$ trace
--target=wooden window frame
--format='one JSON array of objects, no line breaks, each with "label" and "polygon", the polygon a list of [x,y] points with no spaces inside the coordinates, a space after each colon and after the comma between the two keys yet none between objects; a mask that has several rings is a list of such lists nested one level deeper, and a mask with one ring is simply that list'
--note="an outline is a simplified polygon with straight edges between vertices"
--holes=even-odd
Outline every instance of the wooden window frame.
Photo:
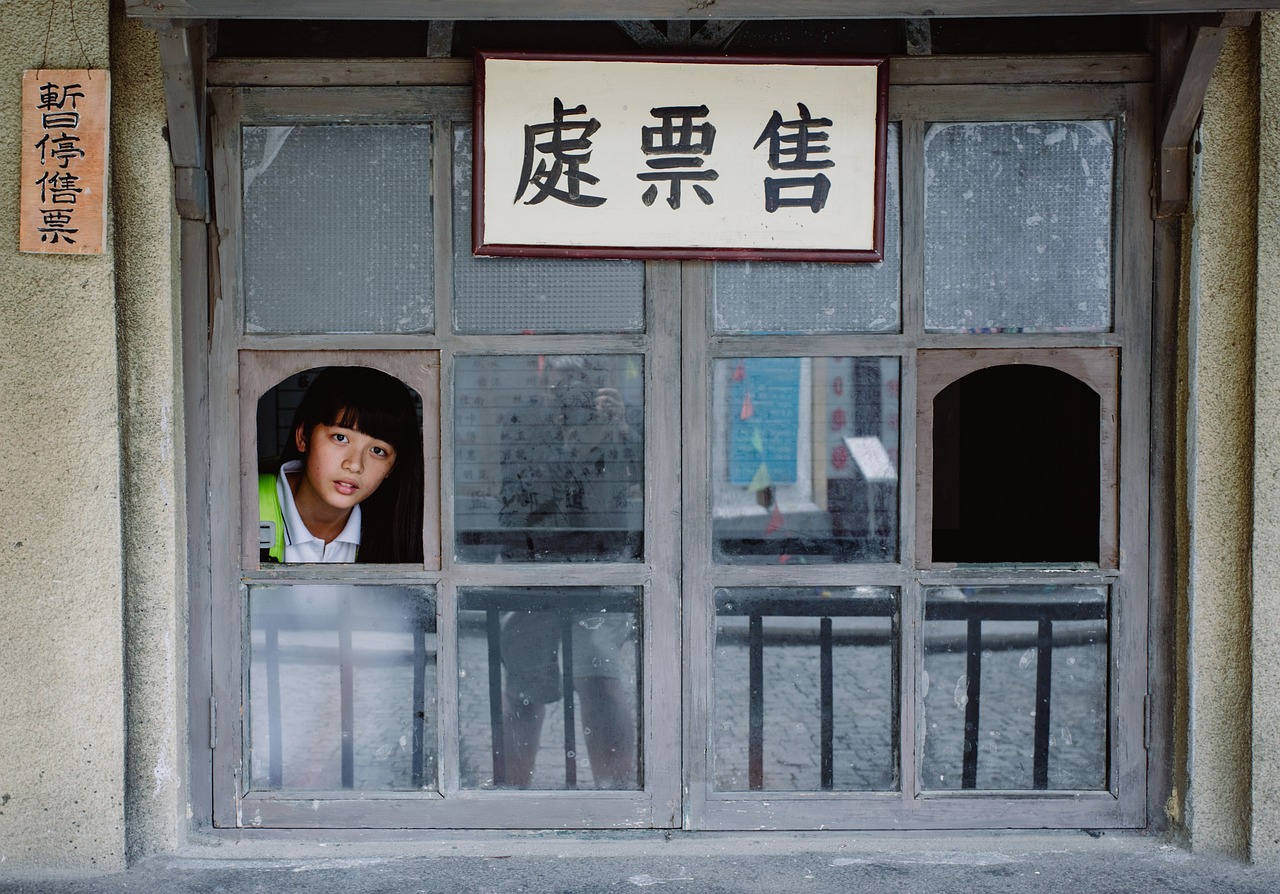
[{"label": "wooden window frame", "polygon": [[[889,114],[903,126],[903,314],[901,332],[875,335],[725,336],[714,334],[709,264],[649,263],[646,275],[646,332],[626,335],[460,337],[452,333],[450,208],[436,208],[437,333],[409,336],[249,336],[236,328],[244,313],[236,244],[239,222],[238,124],[311,123],[368,119],[380,123],[421,120],[423,107],[442,108],[449,122],[468,117],[467,66],[457,60],[367,65],[211,63],[210,78],[225,85],[214,90],[215,185],[217,208],[209,378],[192,385],[207,396],[208,417],[192,419],[193,436],[209,435],[211,508],[197,527],[210,530],[209,583],[193,583],[193,718],[199,719],[207,693],[209,743],[193,742],[193,773],[209,773],[211,794],[197,794],[197,820],[218,827],[357,827],[488,828],[501,821],[523,829],[580,825],[586,801],[596,824],[707,829],[838,828],[1145,827],[1150,815],[1146,762],[1148,622],[1168,616],[1163,596],[1149,592],[1150,483],[1151,357],[1153,236],[1148,206],[1154,108],[1147,57],[1031,58],[1011,63],[1009,59],[894,59]],[[439,351],[441,407],[452,392],[450,362],[459,353],[544,353],[644,352],[646,360],[646,563],[608,572],[616,583],[641,582],[645,595],[645,712],[643,752],[674,754],[649,766],[641,814],[634,799],[592,791],[535,799],[460,791],[327,800],[267,793],[246,797],[242,781],[237,701],[243,677],[238,644],[246,579],[240,572],[242,512],[225,515],[225,495],[242,493],[237,468],[242,435],[225,428],[243,409],[233,384],[241,351],[256,351],[387,351]],[[919,460],[905,434],[917,416],[917,353],[941,349],[1120,350],[1119,403],[1124,438],[1117,451],[1117,568],[1049,574],[1044,583],[1094,583],[1111,587],[1113,675],[1109,703],[1112,738],[1107,792],[923,792],[912,760],[903,758],[901,791],[826,795],[769,792],[759,797],[712,793],[707,783],[706,705],[713,625],[708,599],[710,540],[703,448],[686,441],[684,464],[666,482],[656,443],[679,444],[690,433],[706,433],[709,372],[716,358],[734,356],[897,356],[902,364],[899,563],[840,568],[840,585],[877,584],[896,588],[901,606],[902,755],[913,755],[919,735],[915,723],[924,588],[943,582],[1002,583],[1008,579],[984,570],[913,567],[921,529],[909,493]],[[962,335],[924,331],[922,304],[922,222],[906,225],[906,210],[923,200],[920,142],[926,122],[992,119],[973,114],[981,109],[1001,111],[1000,120],[1108,116],[1121,120],[1117,166],[1114,328],[1106,334]],[[372,569],[367,581],[434,585],[442,618],[455,609],[457,586],[515,583],[511,568],[459,568],[450,560],[451,512],[439,514],[440,570],[405,574],[394,565]],[[685,673],[682,744],[650,723],[655,710],[680,699],[680,675],[653,643],[679,641],[683,629]],[[813,585],[831,579],[830,570],[790,567],[760,577],[734,571],[719,578],[731,584]],[[451,139],[437,133],[434,193],[449,195]],[[441,507],[449,506],[452,469],[447,448],[440,451]],[[457,722],[448,681],[442,683],[440,729]],[[205,345],[204,321],[190,313],[186,329],[192,344]],[[451,660],[456,629],[440,626],[441,662]],[[551,566],[520,582],[564,582],[563,568]],[[684,403],[662,371],[682,369]],[[440,413],[440,444],[452,444],[450,413]],[[324,580],[325,569],[303,569],[297,580]],[[684,516],[687,536],[667,520]],[[206,691],[200,666],[213,671]]]}]

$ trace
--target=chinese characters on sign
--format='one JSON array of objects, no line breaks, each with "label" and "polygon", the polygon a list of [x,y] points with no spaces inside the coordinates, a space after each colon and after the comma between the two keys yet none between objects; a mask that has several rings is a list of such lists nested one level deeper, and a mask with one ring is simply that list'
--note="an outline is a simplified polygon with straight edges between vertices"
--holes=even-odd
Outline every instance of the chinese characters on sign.
[{"label": "chinese characters on sign", "polygon": [[108,147],[109,72],[102,70],[39,70],[23,72],[22,117],[20,250],[24,252],[76,254],[99,254],[103,253],[106,214],[105,177]]},{"label": "chinese characters on sign", "polygon": [[649,258],[729,257],[869,261],[882,258],[886,64],[884,60],[749,61],[718,58],[629,60],[492,54],[479,57],[477,83],[475,252],[482,255],[555,255]]}]

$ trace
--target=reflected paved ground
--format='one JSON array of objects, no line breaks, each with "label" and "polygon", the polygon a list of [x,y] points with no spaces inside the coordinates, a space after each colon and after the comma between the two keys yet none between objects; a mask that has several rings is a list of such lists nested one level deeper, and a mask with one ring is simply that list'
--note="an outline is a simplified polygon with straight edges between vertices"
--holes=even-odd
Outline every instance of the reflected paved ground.
[{"label": "reflected paved ground", "polygon": [[[341,787],[342,732],[335,637],[314,631],[282,638],[278,700],[269,699],[266,672],[260,659],[251,675],[254,780],[258,787],[270,786],[271,705],[281,704],[279,730],[282,787],[305,791]],[[413,703],[412,645],[408,635],[369,633],[357,636],[352,683],[355,788],[410,790],[414,711],[422,710],[426,749],[423,764],[427,788],[436,773],[435,667],[425,673],[423,704]],[[887,621],[837,619],[833,664],[834,789],[849,791],[891,790],[895,787],[893,650]],[[819,790],[821,729],[819,656],[815,620],[795,619],[785,622],[765,621],[763,786],[768,790]],[[1037,657],[1033,625],[992,625],[984,640],[978,788],[1031,789]],[[1100,789],[1106,784],[1106,648],[1101,629],[1064,629],[1054,650],[1049,775],[1050,789]],[[925,673],[920,684],[925,705],[923,775],[926,788],[959,789],[967,687],[963,636],[955,628],[941,625],[926,637]],[[748,789],[748,652],[743,618],[722,621],[715,651],[714,712],[711,723],[717,788],[728,792]],[[460,779],[464,789],[493,786],[487,643],[480,626],[467,625],[459,642]],[[555,790],[566,786],[562,704],[548,704],[533,788]],[[579,712],[574,759],[580,788],[594,788]],[[635,692],[635,654],[627,647],[619,657],[628,691]]]}]

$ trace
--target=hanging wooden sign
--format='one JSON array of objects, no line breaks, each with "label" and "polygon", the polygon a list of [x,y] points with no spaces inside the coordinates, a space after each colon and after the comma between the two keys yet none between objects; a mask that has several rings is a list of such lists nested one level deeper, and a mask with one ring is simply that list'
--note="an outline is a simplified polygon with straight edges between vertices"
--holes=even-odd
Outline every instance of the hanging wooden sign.
[{"label": "hanging wooden sign", "polygon": [[20,252],[75,254],[102,254],[106,228],[106,178],[108,157],[109,71],[78,69],[68,70],[40,69],[23,72],[20,214]]},{"label": "hanging wooden sign", "polygon": [[728,57],[616,57],[483,53],[477,57],[474,248],[476,255],[650,258],[755,258],[777,260],[876,261],[882,260],[888,64],[886,59],[795,59]]}]

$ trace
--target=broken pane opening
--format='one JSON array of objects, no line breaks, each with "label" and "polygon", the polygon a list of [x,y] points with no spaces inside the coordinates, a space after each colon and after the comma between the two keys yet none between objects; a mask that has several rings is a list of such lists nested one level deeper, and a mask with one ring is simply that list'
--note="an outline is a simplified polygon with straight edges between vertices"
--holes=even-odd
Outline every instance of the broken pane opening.
[{"label": "broken pane opening", "polygon": [[1098,563],[1100,510],[1100,397],[1089,385],[1060,370],[1035,365],[1007,365],[983,369],[966,375],[941,391],[934,400],[933,559],[940,562]]}]

